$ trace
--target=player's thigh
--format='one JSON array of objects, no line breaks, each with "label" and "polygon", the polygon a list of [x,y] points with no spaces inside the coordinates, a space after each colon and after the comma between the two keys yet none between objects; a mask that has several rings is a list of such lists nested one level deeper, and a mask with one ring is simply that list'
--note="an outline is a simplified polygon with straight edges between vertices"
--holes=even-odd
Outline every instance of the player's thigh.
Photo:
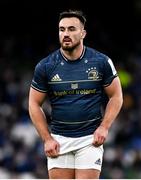
[{"label": "player's thigh", "polygon": [[92,146],[94,145],[91,145],[87,146],[78,150],[75,155],[75,173],[77,178],[79,179],[83,178],[90,179],[92,178],[95,179],[99,178],[101,170],[103,158],[103,152],[104,154],[103,146],[97,147]]},{"label": "player's thigh", "polygon": [[64,168],[52,168],[54,169],[50,169],[49,172],[49,178],[52,179],[74,179],[75,177],[75,170],[74,169]]},{"label": "player's thigh", "polygon": [[75,172],[75,179],[99,179],[100,175],[100,171],[96,169],[76,169]]},{"label": "player's thigh", "polygon": [[69,178],[73,179],[74,177],[74,172],[75,174],[74,167],[74,154],[71,152],[64,154],[57,156],[59,157],[53,158],[48,157],[48,168],[49,178],[54,179],[71,179]]}]

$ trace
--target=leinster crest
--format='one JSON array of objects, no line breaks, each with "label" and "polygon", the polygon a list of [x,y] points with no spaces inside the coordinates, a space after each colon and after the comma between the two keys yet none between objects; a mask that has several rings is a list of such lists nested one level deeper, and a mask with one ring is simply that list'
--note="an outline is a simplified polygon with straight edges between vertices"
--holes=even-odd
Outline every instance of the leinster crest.
[{"label": "leinster crest", "polygon": [[92,68],[94,67],[90,68],[85,72],[88,73],[88,79],[96,81],[101,79],[99,75],[100,75],[96,69],[97,68]]}]

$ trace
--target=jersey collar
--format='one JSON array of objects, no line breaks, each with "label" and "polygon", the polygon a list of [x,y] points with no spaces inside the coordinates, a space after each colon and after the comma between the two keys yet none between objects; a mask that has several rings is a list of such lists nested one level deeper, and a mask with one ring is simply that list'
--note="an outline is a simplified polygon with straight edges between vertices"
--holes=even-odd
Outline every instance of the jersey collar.
[{"label": "jersey collar", "polygon": [[85,45],[84,47],[83,45],[83,50],[81,56],[77,59],[73,61],[68,59],[68,58],[65,57],[61,50],[60,51],[61,54],[64,60],[70,62],[75,62],[82,59],[84,56],[86,49]]}]

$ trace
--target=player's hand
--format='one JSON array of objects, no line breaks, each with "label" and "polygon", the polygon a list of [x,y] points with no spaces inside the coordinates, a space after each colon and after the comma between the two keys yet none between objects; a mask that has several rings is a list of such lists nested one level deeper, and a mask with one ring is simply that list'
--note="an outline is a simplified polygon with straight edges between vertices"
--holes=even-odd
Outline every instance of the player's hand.
[{"label": "player's hand", "polygon": [[44,146],[44,151],[47,156],[50,157],[54,158],[58,156],[59,155],[60,145],[55,139],[51,138],[49,140],[45,141]]},{"label": "player's hand", "polygon": [[94,135],[93,143],[92,144],[96,147],[97,147],[103,144],[105,141],[108,134],[108,128],[107,130],[104,126],[100,126],[95,130]]}]

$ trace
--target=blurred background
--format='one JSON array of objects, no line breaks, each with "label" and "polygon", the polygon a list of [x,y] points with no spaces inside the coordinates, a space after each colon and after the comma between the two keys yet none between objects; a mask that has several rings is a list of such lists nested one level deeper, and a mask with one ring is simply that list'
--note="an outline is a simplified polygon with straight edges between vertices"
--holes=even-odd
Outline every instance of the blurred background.
[{"label": "blurred background", "polygon": [[108,55],[113,61],[117,69],[122,84],[124,95],[124,103],[121,112],[110,130],[108,138],[105,144],[105,150],[103,168],[100,178],[122,179],[126,178],[141,179],[141,89],[141,4],[141,0],[123,1],[110,1],[106,0],[92,1],[87,0],[82,2],[78,0],[62,1],[53,1],[51,2],[42,0],[32,1],[21,0],[19,1],[1,0],[0,3],[0,179],[7,179],[11,178],[18,179],[34,178],[47,179],[48,175],[46,167],[46,159],[43,150],[43,144],[31,122],[28,112],[28,95],[30,84],[35,66],[39,60],[46,56],[51,52],[59,47],[58,40],[58,16],[61,11],[69,9],[79,9],[83,10],[87,18],[86,31],[87,29],[87,36],[84,43]]}]

